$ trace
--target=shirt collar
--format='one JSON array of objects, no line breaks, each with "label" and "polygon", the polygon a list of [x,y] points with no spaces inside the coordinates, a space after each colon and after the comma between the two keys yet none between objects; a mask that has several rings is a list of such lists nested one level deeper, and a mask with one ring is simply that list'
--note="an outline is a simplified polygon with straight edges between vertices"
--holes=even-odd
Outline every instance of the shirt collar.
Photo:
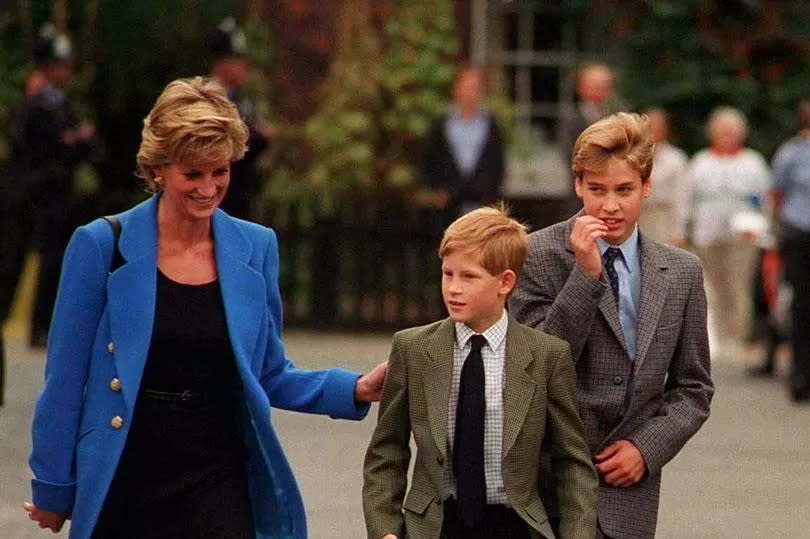
[{"label": "shirt collar", "polygon": [[450,108],[449,113],[450,117],[455,120],[470,121],[475,121],[480,119],[484,117],[484,110],[480,107],[478,108],[475,115],[471,118],[464,118],[459,107],[453,104]]},{"label": "shirt collar", "polygon": [[65,94],[63,90],[49,82],[46,82],[40,89],[38,93],[45,95],[54,99],[58,99],[60,100],[64,98]]},{"label": "shirt collar", "polygon": [[606,108],[604,104],[600,105],[593,103],[584,101],[580,103],[580,111],[589,123],[593,123],[606,116],[607,112]]},{"label": "shirt collar", "polygon": [[[632,233],[628,239],[620,245],[614,246],[619,248],[622,253],[622,258],[626,267],[631,274],[636,266],[637,268],[639,238],[638,225],[636,224]],[[601,238],[597,238],[597,244],[601,255],[604,255],[607,249],[612,246]]]},{"label": "shirt collar", "polygon": [[[508,324],[508,317],[505,310],[504,310],[500,319],[481,334],[489,345],[493,351],[500,346],[505,337]],[[456,344],[461,350],[466,346],[469,340],[476,332],[462,322],[455,322],[456,336]]]}]

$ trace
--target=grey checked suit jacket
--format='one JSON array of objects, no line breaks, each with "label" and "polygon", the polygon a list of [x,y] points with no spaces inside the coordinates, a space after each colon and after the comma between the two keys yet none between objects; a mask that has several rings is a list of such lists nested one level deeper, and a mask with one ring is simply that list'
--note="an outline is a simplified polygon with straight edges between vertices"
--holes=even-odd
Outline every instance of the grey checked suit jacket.
[{"label": "grey checked suit jacket", "polygon": [[[401,538],[432,539],[440,536],[443,521],[444,467],[452,463],[447,451],[447,425],[455,330],[452,320],[446,319],[430,325],[401,331],[394,336],[387,375],[380,404],[378,422],[367,452],[364,465],[363,506],[369,538],[377,539],[392,532]],[[556,493],[561,517],[560,538],[593,539],[596,529],[597,479],[576,410],[574,369],[568,345],[562,340],[522,325],[510,317],[506,339],[502,475],[510,504],[530,528],[533,538],[554,538],[539,492],[543,486],[540,482],[541,449],[550,456],[552,471],[558,486]],[[417,450],[410,490],[405,497],[407,474],[411,455],[409,443],[412,433]]]},{"label": "grey checked suit jacket", "polygon": [[649,471],[640,482],[630,488],[615,488],[600,482],[598,518],[601,528],[608,536],[618,539],[653,538],[655,533],[662,466],[671,460],[708,417],[713,390],[706,324],[707,313],[701,266],[696,257],[682,250],[660,244],[640,233],[641,283],[636,355],[631,363],[626,350],[614,298],[606,281],[592,279],[577,262],[569,240],[574,221],[581,212],[570,219],[531,234],[529,255],[514,293],[509,303],[511,313],[522,322],[567,340],[570,344],[577,374],[577,399],[590,451],[595,454],[614,440],[625,439],[632,441],[642,453]]}]

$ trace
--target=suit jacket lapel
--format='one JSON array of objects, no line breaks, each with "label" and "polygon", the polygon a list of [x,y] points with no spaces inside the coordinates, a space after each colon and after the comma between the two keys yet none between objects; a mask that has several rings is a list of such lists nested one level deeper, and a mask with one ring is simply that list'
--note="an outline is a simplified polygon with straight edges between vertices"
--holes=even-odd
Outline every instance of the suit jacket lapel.
[{"label": "suit jacket lapel", "polygon": [[535,381],[529,376],[526,370],[533,361],[533,356],[523,333],[517,321],[510,316],[507,332],[507,341],[505,363],[503,437],[502,458],[506,457],[515,442],[522,427],[537,385]]},{"label": "suit jacket lapel", "polygon": [[667,264],[661,251],[660,247],[641,234],[641,275],[636,355],[633,369],[637,372],[645,357],[655,332],[661,312],[667,296],[668,282],[666,275]]},{"label": "suit jacket lapel", "polygon": [[461,173],[461,170],[457,162],[455,153],[448,135],[448,127],[451,117],[451,113],[446,113],[442,118],[439,126],[441,130],[441,139],[444,145],[443,152],[448,158],[448,160],[454,174],[455,180],[459,185],[462,181],[463,177]]},{"label": "suit jacket lapel", "polygon": [[[505,457],[514,444],[522,427],[537,385],[526,371],[533,360],[531,351],[517,321],[510,316],[507,332],[507,345],[505,353],[503,448],[502,455]],[[427,346],[428,363],[424,371],[424,389],[430,429],[437,447],[443,456],[447,457],[447,435],[448,407],[453,361],[453,340],[455,336],[455,328],[452,320],[448,318],[441,324]]]},{"label": "suit jacket lapel", "polygon": [[[123,396],[130,415],[134,410],[152,337],[156,303],[157,259],[157,224],[156,217],[158,194],[120,216],[122,231],[119,241],[119,248],[125,263],[109,277],[107,284],[108,306],[116,371],[121,381]],[[248,265],[252,252],[252,244],[223,211],[217,211],[213,218],[213,230],[217,268],[231,343],[238,364],[249,365],[250,352],[254,349],[265,307],[267,294],[263,276]]]},{"label": "suit jacket lapel", "polygon": [[627,348],[618,313],[618,307],[612,293],[605,293],[599,303],[599,309],[614,334],[619,341],[626,353]]},{"label": "suit jacket lapel", "polygon": [[122,226],[119,248],[125,263],[109,276],[107,283],[108,310],[110,321],[112,349],[117,374],[121,381],[123,397],[131,418],[136,401],[152,335],[155,310],[157,264],[157,235],[156,214],[158,195],[153,197],[119,216]]},{"label": "suit jacket lapel", "polygon": [[[491,145],[493,144],[493,125],[494,120],[490,117],[487,117],[487,127],[484,142],[480,147],[480,151],[473,170],[473,177],[474,177],[481,173],[485,166],[487,166],[491,163],[487,160]],[[482,111],[480,114],[484,114]]]},{"label": "suit jacket lapel", "polygon": [[217,269],[231,344],[238,366],[249,367],[261,324],[267,322],[264,317],[267,304],[267,286],[263,276],[249,265],[253,249],[252,243],[236,225],[233,219],[218,209],[213,218],[213,231]]},{"label": "suit jacket lapel", "polygon": [[[607,292],[601,299],[599,305],[599,309],[608,325],[626,352],[627,348],[625,341],[618,314],[618,306],[612,294]],[[571,267],[577,263],[575,257],[573,249],[570,242],[570,235],[576,218],[585,215],[584,210],[580,210],[579,212],[569,219],[567,229],[567,250],[570,254],[571,258]]]},{"label": "suit jacket lapel", "polygon": [[424,390],[430,428],[437,447],[442,455],[447,459],[447,435],[448,407],[453,364],[453,340],[455,336],[455,328],[452,320],[448,317],[440,325],[427,346],[428,363],[424,372]]}]

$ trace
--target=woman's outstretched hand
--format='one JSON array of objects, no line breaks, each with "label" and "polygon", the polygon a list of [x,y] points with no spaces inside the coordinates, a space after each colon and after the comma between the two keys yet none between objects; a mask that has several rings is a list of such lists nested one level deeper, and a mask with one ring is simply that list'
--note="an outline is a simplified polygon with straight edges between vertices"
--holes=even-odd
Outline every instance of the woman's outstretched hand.
[{"label": "woman's outstretched hand", "polygon": [[23,503],[23,507],[32,521],[38,522],[40,528],[45,529],[50,529],[53,533],[58,533],[63,526],[65,521],[69,518],[67,514],[59,512],[55,512],[42,509],[29,502]]},{"label": "woman's outstretched hand", "polygon": [[388,361],[386,360],[375,367],[368,373],[358,378],[355,388],[355,400],[359,402],[375,402],[379,401],[388,367]]}]

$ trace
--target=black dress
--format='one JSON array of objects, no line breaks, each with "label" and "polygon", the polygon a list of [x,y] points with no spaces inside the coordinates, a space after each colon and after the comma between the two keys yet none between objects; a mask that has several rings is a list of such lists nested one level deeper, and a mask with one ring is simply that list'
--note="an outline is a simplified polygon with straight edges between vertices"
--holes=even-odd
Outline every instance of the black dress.
[{"label": "black dress", "polygon": [[174,282],[159,272],[153,335],[128,438],[93,536],[97,538],[255,538],[245,470],[246,454],[240,424],[243,398],[230,341],[218,281],[201,285],[188,285]]}]

